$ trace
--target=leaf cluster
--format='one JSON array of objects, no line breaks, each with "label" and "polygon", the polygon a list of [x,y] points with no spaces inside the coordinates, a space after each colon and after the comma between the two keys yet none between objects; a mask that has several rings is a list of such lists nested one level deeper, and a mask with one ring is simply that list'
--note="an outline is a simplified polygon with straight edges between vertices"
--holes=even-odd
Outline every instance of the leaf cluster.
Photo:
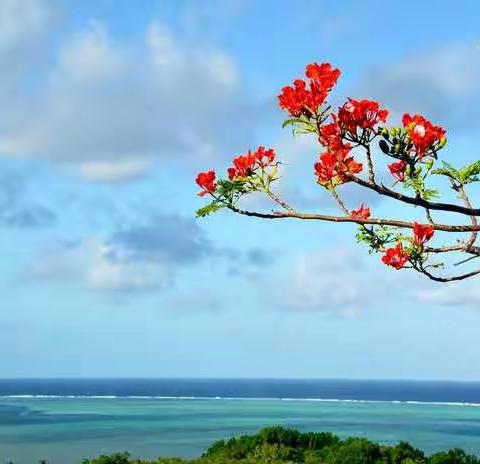
[{"label": "leaf cluster", "polygon": [[356,239],[358,243],[365,243],[369,248],[369,254],[383,251],[388,245],[393,244],[398,240],[398,234],[394,233],[391,227],[381,225],[377,226],[374,225],[370,227],[363,225],[359,225],[357,230]]},{"label": "leaf cluster", "polygon": [[432,174],[441,175],[445,176],[462,186],[471,183],[480,181],[480,161],[476,161],[460,169],[456,169],[450,164],[442,160],[442,167],[436,169],[432,171]]}]

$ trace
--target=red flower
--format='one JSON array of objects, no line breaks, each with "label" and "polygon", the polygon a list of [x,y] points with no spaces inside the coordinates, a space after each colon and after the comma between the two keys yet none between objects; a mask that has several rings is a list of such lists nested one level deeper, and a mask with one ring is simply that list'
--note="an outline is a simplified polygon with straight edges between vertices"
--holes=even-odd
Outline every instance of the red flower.
[{"label": "red flower", "polygon": [[419,114],[412,116],[408,114],[404,114],[402,121],[403,125],[407,132],[410,139],[415,147],[415,148],[420,160],[421,160],[425,154],[434,144],[439,143],[445,138],[446,131],[439,126],[436,126]]},{"label": "red flower", "polygon": [[334,151],[330,149],[321,154],[318,162],[314,164],[315,173],[317,177],[317,182],[322,185],[326,185],[330,183],[337,185],[348,182],[349,180],[345,173],[355,174],[361,172],[363,168],[362,164],[355,161],[353,157],[348,156],[350,148],[346,148],[338,151]]},{"label": "red flower", "polygon": [[310,87],[313,92],[317,91],[317,92],[326,94],[331,91],[338,79],[341,73],[339,69],[333,69],[330,63],[324,63],[320,65],[316,63],[313,63],[306,66],[306,75],[310,80]]},{"label": "red flower", "polygon": [[388,168],[393,177],[399,181],[403,182],[403,181],[405,177],[405,169],[407,165],[406,161],[401,160],[393,163],[389,165],[388,164]]},{"label": "red flower", "polygon": [[307,84],[304,80],[298,79],[294,81],[293,86],[287,86],[283,88],[281,93],[278,97],[280,107],[288,112],[292,117],[298,117],[304,114],[310,117],[322,105],[326,98],[328,93],[335,84],[340,74],[340,70],[332,68],[331,64],[327,63],[321,64],[313,63],[306,66],[306,75],[309,80]]},{"label": "red flower", "polygon": [[349,98],[347,102],[339,109],[338,116],[340,124],[350,133],[355,134],[358,128],[363,129],[368,129],[372,130],[379,122],[385,122],[389,112],[385,109],[381,109],[379,103],[371,100],[356,100]]},{"label": "red flower", "polygon": [[246,177],[253,174],[256,162],[256,158],[255,154],[250,151],[247,154],[236,157],[233,162],[234,167],[228,168],[229,179],[232,180],[237,177]]},{"label": "red flower", "polygon": [[355,219],[366,219],[370,218],[370,208],[366,208],[365,205],[361,204],[361,206],[356,210],[352,210],[351,212],[351,216]]},{"label": "red flower", "polygon": [[414,222],[413,232],[414,234],[413,240],[415,245],[422,246],[433,237],[434,233],[434,228],[430,225],[424,225]]},{"label": "red flower", "polygon": [[314,165],[315,173],[316,174],[318,183],[324,185],[331,181],[337,174],[335,168],[337,164],[337,159],[336,154],[330,151],[327,151],[320,155],[320,160]]},{"label": "red flower", "polygon": [[255,153],[256,158],[258,166],[265,167],[271,165],[275,159],[275,151],[272,149],[265,149],[265,147],[261,146],[260,145]]},{"label": "red flower", "polygon": [[384,255],[381,259],[383,263],[389,266],[393,267],[398,270],[403,268],[409,259],[409,252],[406,250],[404,250],[401,243],[397,243],[395,247],[390,248],[386,250]]},{"label": "red flower", "polygon": [[298,79],[294,81],[294,87],[289,86],[283,87],[282,92],[278,97],[279,106],[290,113],[291,116],[297,117],[301,116],[302,112],[308,111],[310,115],[313,109],[308,109],[312,104],[309,91],[307,90],[305,81]]},{"label": "red flower", "polygon": [[337,117],[332,113],[333,122],[324,125],[320,127],[319,134],[319,142],[326,147],[331,149],[335,151],[347,148],[351,148],[348,143],[344,144],[342,137],[342,132],[341,128],[338,123]]},{"label": "red flower", "polygon": [[273,149],[265,149],[265,147],[261,146],[253,153],[250,149],[246,154],[236,157],[233,161],[233,167],[228,168],[227,172],[230,180],[240,177],[247,177],[253,174],[258,167],[264,168],[272,164],[275,159],[275,153]]},{"label": "red flower", "polygon": [[200,196],[204,196],[204,195],[213,193],[216,189],[216,185],[215,181],[216,177],[215,171],[211,170],[212,171],[203,172],[199,173],[196,178],[196,182],[203,190],[197,194]]}]

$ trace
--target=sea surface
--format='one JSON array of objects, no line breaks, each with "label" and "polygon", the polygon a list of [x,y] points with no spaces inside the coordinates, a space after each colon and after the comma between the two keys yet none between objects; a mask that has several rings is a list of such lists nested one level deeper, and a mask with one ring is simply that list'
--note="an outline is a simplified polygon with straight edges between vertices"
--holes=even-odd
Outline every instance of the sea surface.
[{"label": "sea surface", "polygon": [[428,452],[457,447],[480,455],[480,383],[389,381],[305,380],[209,380],[71,379],[67,380],[0,380],[0,462],[35,463],[42,458],[53,464],[72,464],[99,454],[127,450],[135,457],[180,456],[188,457],[200,455],[214,440],[245,433],[253,433],[265,426],[279,424],[304,430],[333,432],[342,437],[361,436],[389,445],[404,439]]}]

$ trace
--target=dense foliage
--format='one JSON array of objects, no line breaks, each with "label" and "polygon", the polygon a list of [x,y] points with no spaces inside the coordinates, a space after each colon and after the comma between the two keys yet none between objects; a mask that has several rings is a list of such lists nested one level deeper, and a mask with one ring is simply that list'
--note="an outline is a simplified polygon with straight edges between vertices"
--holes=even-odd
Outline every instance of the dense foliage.
[{"label": "dense foliage", "polygon": [[152,461],[139,460],[131,459],[128,453],[119,453],[108,456],[104,455],[91,460],[84,460],[82,464],[228,464],[232,463],[255,464],[263,463],[276,464],[298,463],[313,464],[447,464],[480,464],[480,459],[459,449],[436,453],[428,456],[422,451],[405,442],[400,442],[394,446],[387,446],[374,443],[364,438],[348,438],[344,440],[330,433],[320,432],[309,432],[303,433],[296,430],[280,427],[268,427],[253,435],[246,435],[215,442],[207,450],[202,457],[190,460],[185,460],[178,458],[162,458]]}]

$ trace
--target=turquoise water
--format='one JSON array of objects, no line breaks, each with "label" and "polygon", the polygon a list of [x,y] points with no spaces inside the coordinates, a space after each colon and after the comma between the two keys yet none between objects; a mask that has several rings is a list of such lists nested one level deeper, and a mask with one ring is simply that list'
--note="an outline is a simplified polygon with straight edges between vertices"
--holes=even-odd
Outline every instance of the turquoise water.
[{"label": "turquoise water", "polygon": [[404,439],[428,451],[457,447],[480,454],[480,407],[471,405],[376,402],[250,399],[179,399],[143,398],[11,398],[0,398],[0,462],[14,461],[19,464],[36,462],[42,458],[53,464],[66,464],[80,462],[82,458],[117,451],[128,450],[135,456],[148,458],[163,455],[193,456],[200,454],[212,441],[237,434],[254,432],[265,425],[280,424],[304,430],[331,431],[343,436],[363,436],[388,444]]}]

